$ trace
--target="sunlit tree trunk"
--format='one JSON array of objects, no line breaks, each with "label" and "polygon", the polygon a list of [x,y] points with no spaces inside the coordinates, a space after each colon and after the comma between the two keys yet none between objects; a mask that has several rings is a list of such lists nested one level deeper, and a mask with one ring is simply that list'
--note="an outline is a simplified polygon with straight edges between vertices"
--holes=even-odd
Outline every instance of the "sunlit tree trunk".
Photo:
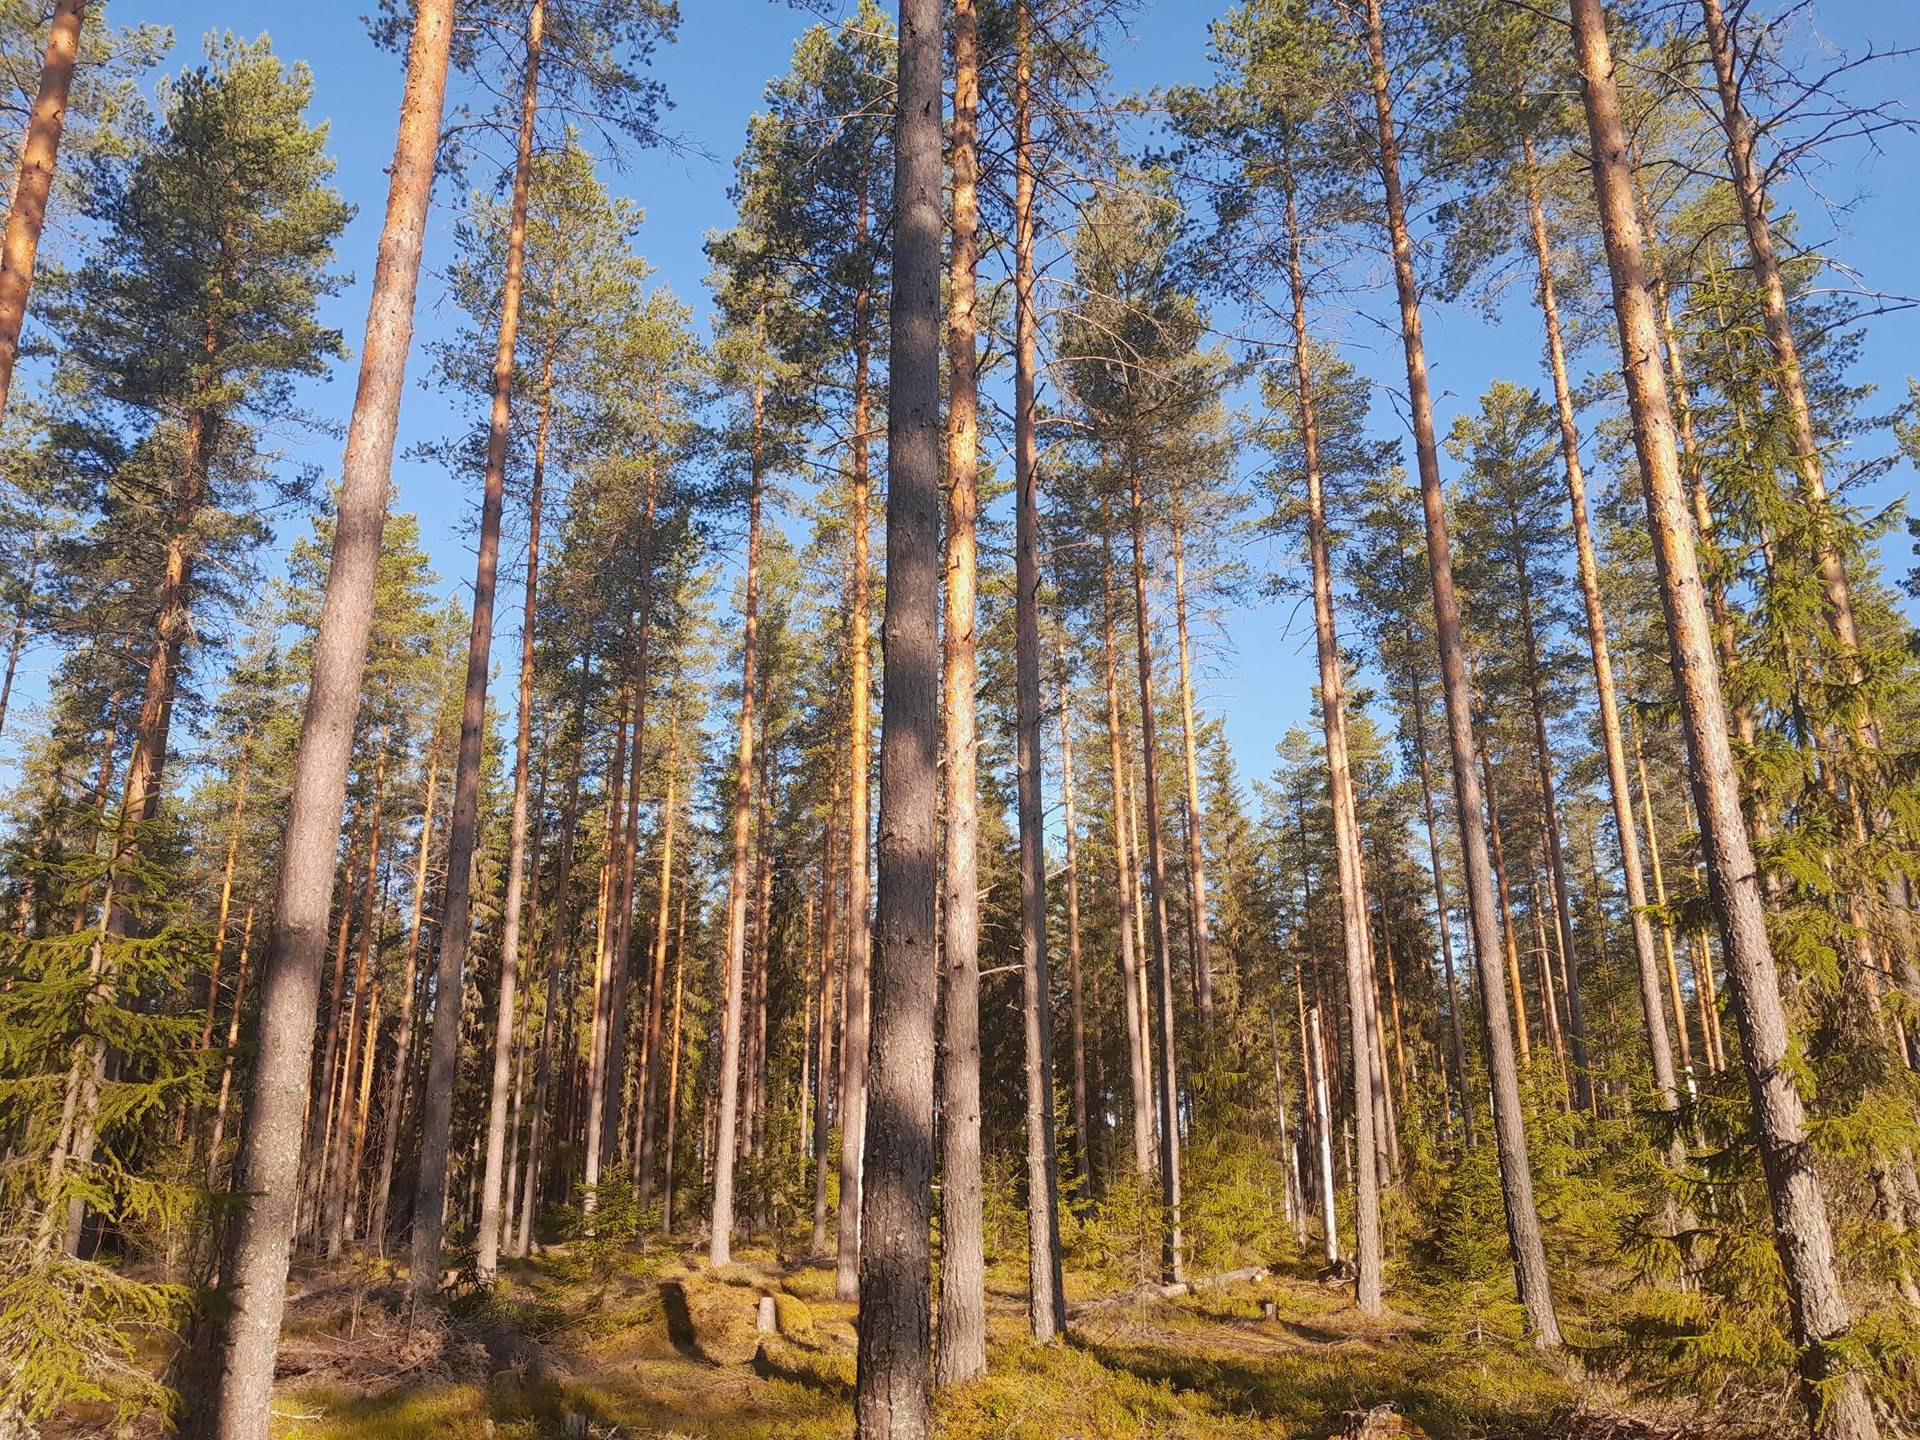
[{"label": "sunlit tree trunk", "polygon": [[1620,99],[1602,0],[1572,0],[1573,42],[1582,79],[1597,206],[1608,257],[1626,388],[1666,620],[1711,897],[1727,967],[1778,1247],[1785,1274],[1809,1417],[1822,1434],[1846,1440],[1869,1440],[1880,1432],[1864,1378],[1847,1360],[1851,1309],[1839,1284],[1825,1194],[1814,1166],[1780,984],[1766,929],[1760,885],[1743,814],[1707,607],[1704,600],[1647,278],[1643,236],[1633,206]]},{"label": "sunlit tree trunk", "polygon": [[0,418],[4,417],[14,374],[38,246],[44,224],[88,0],[58,0],[54,6],[43,66],[29,119],[0,252]]},{"label": "sunlit tree trunk", "polygon": [[417,0],[386,213],[377,257],[361,369],[336,503],[335,545],[316,633],[313,665],[282,848],[272,933],[262,971],[258,1050],[232,1189],[252,1197],[229,1231],[219,1271],[232,1309],[208,1347],[216,1350],[190,1400],[183,1432],[217,1440],[263,1440],[269,1424],[274,1367],[293,1232],[302,1116],[339,826],[372,613],[376,573],[443,105],[454,0]]},{"label": "sunlit tree trunk", "polygon": [[[1344,710],[1344,685],[1333,609],[1332,566],[1324,503],[1315,394],[1311,371],[1299,237],[1291,171],[1282,159],[1286,197],[1294,377],[1305,469],[1308,529],[1323,734],[1327,761],[1353,1042],[1353,1093],[1355,1127],[1363,1137],[1375,1130],[1372,1023],[1375,1013],[1366,955],[1368,917],[1360,867],[1360,854]],[[1356,1191],[1356,1304],[1366,1315],[1382,1312],[1379,1167],[1365,1163],[1358,1167]]]},{"label": "sunlit tree trunk", "polygon": [[1179,683],[1182,723],[1190,919],[1196,978],[1196,1003],[1206,1043],[1211,1047],[1214,1027],[1214,997],[1210,923],[1208,918],[1204,834],[1200,807],[1194,696],[1188,616],[1183,516],[1176,495],[1172,523],[1172,541]]},{"label": "sunlit tree trunk", "polygon": [[446,892],[435,988],[437,999],[431,1031],[428,1071],[422,1100],[418,1177],[415,1190],[409,1292],[414,1307],[433,1299],[439,1290],[452,1102],[457,1069],[462,981],[469,935],[473,856],[478,839],[479,793],[499,545],[510,432],[510,410],[524,269],[526,221],[546,0],[533,0],[527,19],[527,43],[498,340],[493,372],[487,458],[467,672],[448,850]]},{"label": "sunlit tree trunk", "polygon": [[974,0],[955,0],[952,16],[954,99],[951,150],[953,172],[948,297],[949,400],[946,433],[946,582],[942,649],[946,821],[942,905],[943,1043],[942,1047],[940,1292],[934,1382],[942,1387],[978,1377],[986,1370],[986,1316],[981,1153],[980,1074],[976,607],[978,422],[977,287],[978,245],[978,99],[977,16]]},{"label": "sunlit tree trunk", "polygon": [[1663,1108],[1674,1109],[1678,1101],[1672,1051],[1667,1032],[1642,859],[1627,770],[1617,694],[1579,446],[1580,442],[1567,367],[1550,246],[1531,139],[1525,142],[1525,171],[1530,224],[1538,275],[1538,297],[1543,316],[1575,544],[1578,579],[1582,595],[1612,805],[1654,1083]]},{"label": "sunlit tree trunk", "polygon": [[744,970],[747,933],[755,769],[755,700],[758,687],[758,617],[763,503],[762,432],[764,409],[763,371],[757,368],[752,383],[753,432],[748,501],[748,540],[743,593],[741,695],[731,813],[731,850],[723,976],[722,1023],[719,1036],[717,1126],[714,1156],[709,1262],[714,1268],[730,1264],[735,1207],[734,1186],[739,1105]]},{"label": "sunlit tree trunk", "polygon": [[534,672],[544,475],[551,418],[555,345],[550,338],[546,347],[529,489],[527,554],[519,668],[517,718],[498,987],[495,999],[494,1044],[485,1135],[485,1153],[475,1263],[478,1284],[489,1284],[495,1275],[501,1246],[503,1205],[511,1209],[511,1186],[505,1182],[509,1089],[517,1000],[522,912],[525,903],[530,774],[534,700]]},{"label": "sunlit tree trunk", "polygon": [[1432,579],[1432,595],[1471,929],[1478,968],[1505,1212],[1520,1297],[1536,1344],[1556,1347],[1560,1340],[1533,1186],[1503,975],[1498,962],[1499,944],[1491,868],[1483,825],[1484,805],[1477,772],[1469,690],[1453,574],[1406,203],[1402,187],[1379,0],[1365,0],[1366,41],[1388,232],[1392,253]]},{"label": "sunlit tree trunk", "polygon": [[1161,1054],[1158,1073],[1160,1119],[1160,1166],[1163,1215],[1162,1275],[1170,1284],[1184,1281],[1180,1164],[1180,1138],[1174,996],[1168,940],[1166,881],[1145,555],[1145,516],[1138,463],[1128,463],[1128,473],[1137,668],[1138,672],[1145,821],[1148,846],[1148,881],[1151,891],[1148,914],[1153,972],[1159,1012]]},{"label": "sunlit tree trunk", "polygon": [[1072,1052],[1072,1117],[1074,1126],[1076,1167],[1083,1195],[1091,1197],[1093,1186],[1092,1141],[1088,1086],[1085,1001],[1084,997],[1076,797],[1070,688],[1063,636],[1059,679],[1066,906],[1069,998],[1069,1033]]}]

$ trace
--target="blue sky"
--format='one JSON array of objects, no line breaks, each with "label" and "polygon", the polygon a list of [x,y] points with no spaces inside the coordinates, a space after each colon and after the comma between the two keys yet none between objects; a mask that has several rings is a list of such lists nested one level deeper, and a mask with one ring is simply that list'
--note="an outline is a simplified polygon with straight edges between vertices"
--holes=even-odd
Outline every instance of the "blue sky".
[{"label": "blue sky", "polygon": [[[814,17],[776,0],[685,0],[679,41],[661,52],[657,69],[673,95],[672,128],[714,159],[658,151],[636,154],[611,183],[647,209],[640,245],[666,284],[704,310],[702,236],[728,222],[731,161],[767,80],[785,70],[793,39]],[[358,16],[368,1],[112,0],[113,22],[153,21],[174,26],[177,44],[168,69],[199,58],[201,35],[218,28],[270,33],[280,56],[307,61],[314,73],[314,117],[329,120],[339,188],[360,208],[341,245],[340,261],[356,282],[328,305],[328,317],[356,348],[361,337],[402,75],[398,58],[374,49]],[[1270,770],[1273,746],[1289,725],[1309,719],[1312,654],[1292,603],[1238,605],[1219,625],[1206,627],[1202,700],[1227,718],[1229,734],[1249,776]],[[1895,135],[1889,155],[1844,165],[1829,179],[1838,195],[1862,197],[1833,243],[1873,287],[1906,294],[1920,293],[1913,224],[1920,211],[1920,137]],[[1497,377],[1539,385],[1539,341],[1525,321],[1494,327],[1471,311],[1433,305],[1426,318],[1441,431]],[[1148,0],[1109,50],[1116,81],[1128,89],[1204,79],[1207,22],[1226,0]],[[396,465],[401,507],[420,513],[426,542],[449,589],[470,584],[469,497],[439,468],[401,459]],[[1855,50],[1870,38],[1881,48],[1920,43],[1920,8],[1855,0],[1819,0],[1817,22],[1836,42]],[[1906,373],[1920,369],[1920,313],[1906,311],[1874,321],[1858,372],[1889,399],[1904,394]],[[440,303],[439,271],[450,258],[454,210],[441,206],[429,236],[418,333],[425,338],[453,322]],[[402,419],[401,447],[445,433],[444,400],[417,384],[426,367],[417,349]],[[1397,388],[1398,347],[1389,331],[1352,319],[1345,326],[1358,367]],[[354,389],[350,363],[306,397],[315,411],[343,421]],[[1913,90],[1920,64],[1905,60],[1877,71],[1872,83],[1884,93]],[[294,455],[337,472],[337,440],[296,443]],[[1909,491],[1915,475],[1903,464],[1867,499],[1882,503]],[[21,681],[27,699],[38,698],[48,655],[31,656]],[[1903,572],[1912,561],[1903,535],[1889,549],[1888,560]],[[1368,314],[1385,315],[1391,296],[1381,292],[1363,303]],[[1256,566],[1290,563],[1277,554],[1250,557]],[[1381,403],[1377,423],[1395,426],[1393,407]],[[511,622],[504,622],[495,647],[511,643]]]}]

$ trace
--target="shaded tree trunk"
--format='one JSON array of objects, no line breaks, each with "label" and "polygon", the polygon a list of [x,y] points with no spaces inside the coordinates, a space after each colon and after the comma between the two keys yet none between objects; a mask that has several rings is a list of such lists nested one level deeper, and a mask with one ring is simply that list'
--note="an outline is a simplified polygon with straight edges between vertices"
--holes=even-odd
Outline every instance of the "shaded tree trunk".
[{"label": "shaded tree trunk", "polygon": [[[855,1418],[859,1440],[923,1440],[930,1435],[930,1242],[933,1130],[938,865],[940,412],[938,303],[942,220],[941,9],[936,0],[901,0],[894,154],[893,264],[889,359],[887,541],[884,631],[887,677],[883,700],[878,891],[872,998],[876,1029],[887,1041],[874,1049],[862,1209]],[[862,797],[855,797],[853,825],[864,828]]]},{"label": "shaded tree trunk", "polygon": [[1190,919],[1196,978],[1196,1003],[1206,1044],[1211,1048],[1214,1025],[1214,998],[1210,925],[1208,917],[1204,838],[1198,791],[1199,787],[1194,709],[1194,689],[1190,651],[1184,543],[1184,519],[1176,494],[1173,508],[1172,541],[1179,683],[1182,723]]}]

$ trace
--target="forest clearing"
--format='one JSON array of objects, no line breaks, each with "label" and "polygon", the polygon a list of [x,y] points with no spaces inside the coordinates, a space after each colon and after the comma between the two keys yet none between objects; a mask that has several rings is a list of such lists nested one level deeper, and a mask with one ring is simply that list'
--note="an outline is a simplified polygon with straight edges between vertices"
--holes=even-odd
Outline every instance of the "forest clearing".
[{"label": "forest clearing", "polygon": [[0,7],[0,784],[0,1440],[74,1436],[1142,1440],[1877,1440],[1920,1433],[1920,592],[1920,256],[1920,11],[1847,0],[380,0],[364,14],[261,0],[12,0]]}]

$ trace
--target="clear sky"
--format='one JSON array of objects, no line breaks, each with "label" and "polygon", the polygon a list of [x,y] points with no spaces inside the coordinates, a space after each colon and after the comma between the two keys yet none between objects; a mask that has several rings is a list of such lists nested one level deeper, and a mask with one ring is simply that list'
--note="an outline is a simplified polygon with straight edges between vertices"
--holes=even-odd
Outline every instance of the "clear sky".
[{"label": "clear sky", "polygon": [[[656,68],[672,94],[671,128],[712,159],[658,151],[635,154],[611,183],[647,209],[640,246],[675,292],[704,310],[702,237],[728,223],[731,162],[766,81],[785,70],[793,39],[815,16],[776,0],[684,0],[679,41],[661,52]],[[199,58],[202,34],[220,28],[270,33],[281,57],[307,61],[315,76],[314,117],[330,120],[338,187],[360,208],[341,245],[340,261],[356,282],[328,305],[328,317],[356,348],[361,338],[402,76],[399,58],[374,49],[358,16],[369,0],[111,0],[115,24],[147,20],[174,26],[177,44],[168,69]],[[1273,746],[1290,724],[1310,719],[1311,646],[1302,615],[1289,603],[1239,606],[1204,635],[1203,701],[1228,719],[1229,733],[1250,777],[1270,770]],[[1861,197],[1832,243],[1875,289],[1919,295],[1920,136],[1894,135],[1888,155],[1849,162],[1830,178],[1836,195]],[[1428,341],[1442,430],[1497,377],[1540,385],[1539,340],[1524,319],[1493,327],[1472,312],[1436,305],[1428,311]],[[1206,26],[1227,0],[1147,0],[1109,52],[1116,80],[1127,89],[1205,78]],[[471,585],[470,498],[438,467],[401,459],[396,467],[401,507],[420,513],[426,541],[448,588]],[[1822,30],[1850,49],[1920,44],[1920,7],[1863,0],[1817,0]],[[1904,394],[1906,373],[1920,370],[1920,311],[1875,320],[1858,372],[1890,402]],[[453,210],[442,205],[429,237],[419,330],[423,338],[452,323],[440,302],[439,271],[450,259]],[[1355,364],[1390,387],[1404,384],[1392,331],[1354,319],[1346,327]],[[401,448],[446,432],[442,399],[416,384],[427,368],[417,348],[401,428]],[[351,362],[306,397],[313,409],[343,424],[354,388]],[[1879,93],[1913,92],[1920,64],[1908,59],[1879,68],[1871,82]],[[340,442],[325,437],[296,445],[295,454],[337,473]],[[1915,476],[1904,464],[1868,498],[1882,503],[1909,491]],[[48,655],[32,656],[21,681],[28,699],[37,698]],[[1903,573],[1913,561],[1903,534],[1888,549],[1888,562]],[[1399,435],[1394,407],[1382,397],[1376,421]],[[1383,291],[1367,307],[1383,319],[1392,299]],[[1287,556],[1251,556],[1256,565],[1285,566]],[[495,647],[509,643],[512,621],[504,621]],[[518,614],[505,595],[501,615]]]}]

